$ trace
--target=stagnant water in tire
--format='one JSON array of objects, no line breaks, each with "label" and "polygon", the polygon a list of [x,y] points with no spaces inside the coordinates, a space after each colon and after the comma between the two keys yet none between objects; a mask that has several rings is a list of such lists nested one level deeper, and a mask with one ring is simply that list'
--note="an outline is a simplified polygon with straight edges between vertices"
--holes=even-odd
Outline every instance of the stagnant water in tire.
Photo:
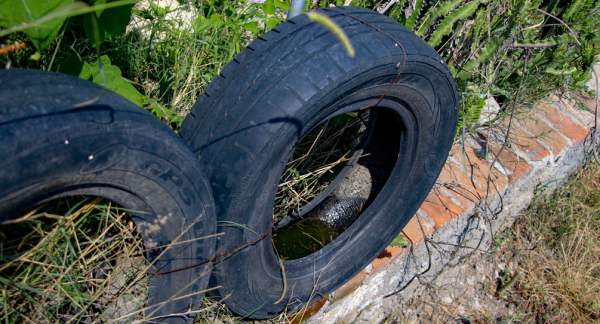
[{"label": "stagnant water in tire", "polygon": [[[285,170],[280,180],[273,210],[275,223],[280,222],[297,214],[308,204],[326,190],[329,186],[349,163],[355,163],[361,156],[359,151],[364,136],[368,128],[370,109],[366,109],[339,115],[320,124],[309,132],[298,144],[288,162]],[[309,218],[294,221],[290,224],[274,231],[273,238],[274,247],[280,258],[291,260],[298,259],[309,255],[319,250],[332,241],[340,234],[340,230],[317,218]]]},{"label": "stagnant water in tire", "polygon": [[50,201],[0,223],[0,280],[3,284],[3,293],[0,298],[8,322],[19,322],[26,318],[34,322],[118,322],[125,323],[142,318],[141,310],[146,306],[147,292],[147,275],[135,268],[144,269],[146,262],[142,240],[136,230],[135,225],[123,210],[108,200],[94,197],[68,197]]}]

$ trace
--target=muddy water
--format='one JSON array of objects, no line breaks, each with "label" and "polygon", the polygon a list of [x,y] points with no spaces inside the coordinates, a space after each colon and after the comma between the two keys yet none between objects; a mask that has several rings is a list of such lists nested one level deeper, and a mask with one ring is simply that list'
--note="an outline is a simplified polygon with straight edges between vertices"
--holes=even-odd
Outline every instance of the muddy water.
[{"label": "muddy water", "polygon": [[282,229],[273,235],[273,241],[276,249],[281,258],[292,260],[301,258],[309,255],[321,249],[326,245],[334,240],[340,234],[335,231],[326,223],[318,219],[310,218],[298,222]]}]

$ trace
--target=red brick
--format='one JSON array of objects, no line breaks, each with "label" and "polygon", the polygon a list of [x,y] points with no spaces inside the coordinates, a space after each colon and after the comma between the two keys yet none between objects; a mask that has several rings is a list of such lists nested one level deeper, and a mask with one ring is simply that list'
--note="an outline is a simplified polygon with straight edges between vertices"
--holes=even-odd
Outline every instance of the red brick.
[{"label": "red brick", "polygon": [[[437,182],[456,194],[452,195],[460,202],[463,211],[475,204],[474,200],[478,201],[479,199],[476,190],[472,189],[472,185],[468,178],[465,176],[465,172],[449,160],[445,164],[437,180]],[[454,158],[458,157],[457,152],[454,152]]]},{"label": "red brick", "polygon": [[[463,187],[462,183],[467,182],[471,187],[470,182],[465,175],[465,172],[451,162],[450,163],[451,159],[448,159],[445,164],[440,175],[437,180],[437,183],[451,190],[451,188],[456,187]],[[473,204],[469,204],[470,200],[473,196],[470,191],[462,189],[464,190],[456,192],[458,193],[454,196],[463,204],[463,199],[464,201],[463,211],[468,208]],[[457,156],[457,152],[455,152],[455,159]]]},{"label": "red brick", "polygon": [[[586,111],[578,107],[578,105],[573,101],[576,101],[572,99],[570,103],[566,98],[560,98],[553,95],[549,97],[556,104],[567,112],[575,118],[584,128],[588,128],[594,126],[594,114],[588,111]],[[590,109],[594,110],[595,104],[594,102],[594,106]]]},{"label": "red brick", "polygon": [[575,145],[580,144],[587,137],[588,131],[584,128],[578,125],[574,122],[566,115],[562,113],[551,105],[551,103],[543,102],[536,105],[536,109],[538,109],[541,116],[551,123],[555,129],[561,132],[565,136],[574,141]]},{"label": "red brick", "polygon": [[452,170],[457,182],[467,187],[471,188],[475,188],[471,180],[470,175],[466,170],[466,165],[470,162],[467,156],[467,152],[460,151],[460,154],[456,154],[453,158],[449,160],[449,166]]},{"label": "red brick", "polygon": [[452,180],[443,182],[446,183],[451,182],[449,183],[459,184],[461,187],[469,189],[469,192],[472,196],[477,197],[476,187],[474,187],[469,175],[462,167],[463,156],[465,163],[468,163],[466,156],[461,153],[460,155],[456,155],[446,163],[443,170],[450,170],[447,172],[442,171],[442,175],[445,177],[441,180]]},{"label": "red brick", "polygon": [[371,264],[373,268],[371,270],[370,275],[372,275],[379,271],[391,263],[399,257],[403,249],[400,247],[396,247],[388,246],[384,251],[384,252],[379,255]]},{"label": "red brick", "polygon": [[[519,158],[515,155],[506,147],[500,152],[500,146],[494,143],[488,143],[489,151],[492,155],[492,158],[498,157],[498,161],[506,170],[510,172],[508,179],[510,183],[514,182],[518,177],[526,173],[531,170],[532,166],[523,160]],[[498,152],[500,155],[498,156]]]},{"label": "red brick", "polygon": [[458,215],[462,213],[462,210],[455,204],[445,195],[438,190],[432,190],[420,208],[424,210],[433,220],[435,224],[434,226],[434,230],[438,229],[445,223]]},{"label": "red brick", "polygon": [[549,150],[542,145],[524,130],[520,127],[514,123],[513,123],[511,131],[509,135],[510,142],[517,148],[526,155],[526,158],[531,161],[538,161],[549,155]]},{"label": "red brick", "polygon": [[357,275],[335,291],[334,295],[331,299],[331,304],[345,297],[358,288],[363,282],[367,275],[365,270],[363,270]]},{"label": "red brick", "polygon": [[479,201],[477,193],[473,193],[472,187],[465,188],[462,184],[456,182],[454,183],[447,183],[443,185],[447,190],[451,192],[453,197],[456,198],[461,205],[461,210],[465,211]]},{"label": "red brick", "polygon": [[[453,166],[450,162],[446,162],[437,180],[438,183],[443,184],[458,181],[458,177],[455,173],[455,170]],[[462,171],[458,170],[456,170],[457,171],[462,173]]]},{"label": "red brick", "polygon": [[[413,244],[417,244],[423,240],[423,234],[418,222],[416,214],[409,222],[402,231],[402,234],[408,239],[406,240],[412,241]],[[435,231],[432,227],[423,225],[423,232],[427,235]],[[423,220],[420,221],[423,223]]]},{"label": "red brick", "polygon": [[[487,188],[488,178],[490,176],[489,169],[489,162],[476,154],[472,147],[466,145],[465,147],[466,161],[468,170],[472,173],[473,179],[476,181],[481,197],[485,197],[487,193],[486,188]],[[492,168],[492,173],[490,179],[490,193],[502,190],[508,185],[508,181],[503,174]]]},{"label": "red brick", "polygon": [[[508,179],[501,173],[497,169],[492,168],[492,172],[490,176],[488,168],[483,170],[474,172],[473,176],[476,181],[481,184],[482,191],[482,197],[488,194],[493,194],[504,189],[508,184]],[[488,180],[489,176],[489,184],[490,186],[489,191],[487,190]]]},{"label": "red brick", "polygon": [[320,300],[295,313],[288,315],[288,319],[290,322],[290,324],[298,324],[303,322],[318,312],[324,305],[329,298],[328,295]]},{"label": "red brick", "polygon": [[570,146],[569,142],[565,139],[551,127],[535,114],[531,114],[527,116],[519,116],[518,121],[522,127],[532,134],[536,139],[540,140],[544,143],[551,148],[553,154],[556,155],[560,153],[563,149]]}]

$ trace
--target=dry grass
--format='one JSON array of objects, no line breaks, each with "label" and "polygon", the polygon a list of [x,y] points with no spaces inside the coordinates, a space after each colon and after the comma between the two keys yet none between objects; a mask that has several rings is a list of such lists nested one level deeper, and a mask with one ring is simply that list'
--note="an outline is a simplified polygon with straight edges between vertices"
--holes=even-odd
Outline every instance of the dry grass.
[{"label": "dry grass", "polygon": [[335,177],[352,157],[357,148],[364,133],[369,119],[369,109],[337,116],[322,123],[312,130],[297,145],[280,180],[274,206],[274,220],[279,220],[297,211],[312,199],[317,196],[332,182]]},{"label": "dry grass", "polygon": [[518,311],[528,318],[525,322],[566,322],[581,323],[596,322],[600,320],[600,184],[599,167],[595,164],[591,164],[576,172],[565,186],[557,191],[554,196],[542,195],[530,208],[522,219],[515,224],[514,230],[517,240],[516,244],[526,251],[518,261],[518,278],[507,292],[506,301],[516,304]]},{"label": "dry grass", "polygon": [[145,306],[147,277],[137,272],[132,265],[142,268],[145,262],[141,237],[136,232],[134,224],[126,216],[124,212],[107,201],[89,198],[69,198],[51,202],[28,212],[20,217],[3,222],[0,227],[0,306],[2,310],[1,321],[6,323],[29,322],[105,322],[124,316],[130,321],[136,318],[136,313]]}]

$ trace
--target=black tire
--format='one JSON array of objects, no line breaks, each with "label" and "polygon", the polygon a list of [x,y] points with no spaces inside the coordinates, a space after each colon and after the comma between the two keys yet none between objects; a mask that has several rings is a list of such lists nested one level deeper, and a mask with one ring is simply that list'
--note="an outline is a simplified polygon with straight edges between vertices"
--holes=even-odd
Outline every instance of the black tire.
[{"label": "black tire", "polygon": [[[303,15],[283,23],[253,42],[222,70],[200,97],[179,131],[206,169],[216,202],[218,227],[223,221],[225,235],[218,238],[217,255],[256,239],[270,228],[277,185],[295,145],[312,129],[323,121],[346,112],[355,111],[375,102],[389,88],[405,58],[401,47],[381,32],[351,17],[332,11],[321,10],[344,28],[356,51],[356,57],[350,58],[333,35]],[[257,319],[270,318],[285,310],[292,311],[300,306],[317,301],[360,272],[396,237],[414,214],[432,187],[450,150],[456,128],[459,103],[455,81],[445,63],[429,45],[389,17],[362,8],[338,7],[334,9],[354,16],[379,28],[400,42],[406,52],[406,67],[375,110],[378,116],[363,152],[372,154],[351,165],[366,168],[372,181],[368,186],[365,209],[341,235],[322,249],[304,258],[283,261],[287,281],[284,299],[276,304],[284,290],[282,268],[271,244],[271,235],[218,263],[211,276],[210,286],[219,288],[210,294],[228,297],[223,300],[235,313]],[[346,202],[354,197],[342,197],[347,188],[362,187],[350,170],[334,182],[336,187],[327,197],[318,197],[302,213],[327,209],[332,200],[345,213],[356,214]],[[243,226],[231,226],[232,222]]]},{"label": "black tire", "polygon": [[[155,262],[150,271],[163,272],[189,266],[214,256],[215,238],[192,240],[215,233],[214,203],[209,185],[196,159],[177,135],[156,117],[122,97],[91,82],[70,76],[49,72],[29,70],[3,70],[0,74],[0,221],[26,208],[61,196],[88,195],[107,198],[130,210],[129,215],[136,224],[145,245],[165,246],[172,242],[193,241],[188,244],[178,244],[166,249],[154,249],[146,253],[147,262]],[[169,316],[197,310],[207,284],[212,263],[164,275],[148,275],[148,298],[145,316],[152,318],[152,322],[191,322],[196,314]],[[172,301],[168,300],[182,296],[188,296]]]}]

